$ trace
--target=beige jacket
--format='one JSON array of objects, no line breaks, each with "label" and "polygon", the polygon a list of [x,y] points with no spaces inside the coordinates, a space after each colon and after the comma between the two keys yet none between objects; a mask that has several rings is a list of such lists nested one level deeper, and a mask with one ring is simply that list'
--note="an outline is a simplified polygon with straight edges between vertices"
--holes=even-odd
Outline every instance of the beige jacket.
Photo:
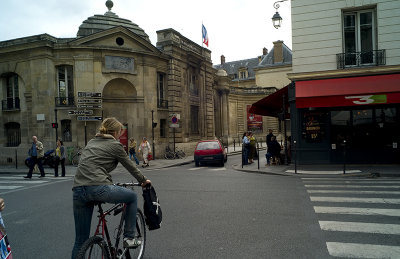
[{"label": "beige jacket", "polygon": [[74,180],[73,187],[95,185],[108,185],[113,184],[111,174],[110,174],[120,162],[136,180],[142,183],[146,181],[146,177],[142,175],[140,171],[128,156],[125,151],[121,143],[112,136],[107,134],[97,134],[96,137],[90,140],[87,145],[82,151],[80,160]]}]

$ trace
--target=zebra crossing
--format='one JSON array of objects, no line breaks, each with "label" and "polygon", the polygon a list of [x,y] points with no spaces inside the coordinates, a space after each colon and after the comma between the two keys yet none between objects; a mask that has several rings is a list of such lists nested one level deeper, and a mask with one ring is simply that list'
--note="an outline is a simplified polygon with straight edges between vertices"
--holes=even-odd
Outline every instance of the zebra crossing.
[{"label": "zebra crossing", "polygon": [[349,258],[400,258],[400,221],[398,220],[400,216],[400,178],[375,179],[359,178],[317,177],[302,177],[302,181],[306,189],[313,207],[318,219],[321,230],[324,231],[326,238],[326,244],[329,254],[334,257]]},{"label": "zebra crossing", "polygon": [[25,179],[24,180],[23,175],[0,175],[0,194],[3,194],[20,190],[26,189],[45,184],[49,184],[55,182],[69,179],[72,177],[62,177],[55,178],[50,176],[48,177],[42,178],[38,178],[34,175],[32,179]]}]

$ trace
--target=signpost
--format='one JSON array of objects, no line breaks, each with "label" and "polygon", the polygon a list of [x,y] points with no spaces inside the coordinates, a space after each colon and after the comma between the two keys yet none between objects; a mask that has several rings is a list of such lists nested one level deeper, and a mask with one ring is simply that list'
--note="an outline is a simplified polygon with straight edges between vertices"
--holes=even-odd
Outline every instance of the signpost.
[{"label": "signpost", "polygon": [[180,114],[172,114],[170,115],[171,119],[170,128],[173,128],[173,150],[175,153],[175,128],[179,128],[179,123],[178,123],[180,118]]},{"label": "signpost", "polygon": [[102,116],[78,116],[77,119],[79,121],[102,121]]},{"label": "signpost", "polygon": [[93,114],[93,110],[69,110],[68,113],[70,115],[91,115]]}]

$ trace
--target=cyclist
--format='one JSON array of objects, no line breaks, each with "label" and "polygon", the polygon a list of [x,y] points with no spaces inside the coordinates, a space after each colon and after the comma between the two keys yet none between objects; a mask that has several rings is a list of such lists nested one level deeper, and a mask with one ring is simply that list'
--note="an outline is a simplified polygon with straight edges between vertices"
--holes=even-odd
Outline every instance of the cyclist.
[{"label": "cyclist", "polygon": [[94,202],[123,203],[127,203],[124,230],[124,240],[123,245],[127,248],[133,248],[140,245],[140,241],[134,238],[135,227],[137,208],[137,194],[132,190],[114,185],[110,173],[115,169],[119,162],[144,186],[151,183],[137,168],[129,158],[119,140],[122,130],[122,125],[116,118],[106,118],[101,125],[99,131],[93,139],[89,141],[86,147],[82,150],[80,162],[78,166],[74,180],[73,189],[73,209],[75,224],[75,230],[76,234],[74,246],[72,252],[72,259],[76,257],[83,243],[89,238]]}]

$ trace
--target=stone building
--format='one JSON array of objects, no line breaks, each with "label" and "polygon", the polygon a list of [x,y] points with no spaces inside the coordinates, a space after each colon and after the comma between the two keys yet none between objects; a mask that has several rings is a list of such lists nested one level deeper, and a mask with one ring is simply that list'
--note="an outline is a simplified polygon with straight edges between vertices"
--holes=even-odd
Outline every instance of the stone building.
[{"label": "stone building", "polygon": [[[21,162],[25,159],[32,135],[36,135],[44,144],[46,150],[54,148],[56,138],[62,138],[70,156],[76,146],[82,147],[96,132],[103,118],[113,116],[118,118],[125,126],[124,145],[128,137],[133,137],[139,142],[145,135],[154,145],[156,158],[163,155],[167,145],[172,146],[174,138],[179,147],[190,152],[197,140],[214,137],[214,117],[213,84],[215,73],[211,61],[211,52],[188,39],[173,29],[161,30],[157,32],[158,42],[154,47],[145,31],[131,21],[118,17],[111,9],[103,15],[95,15],[85,20],[79,28],[76,38],[57,38],[47,34],[43,34],[0,42],[0,98],[2,102],[0,121],[0,164],[14,164],[16,159]],[[170,128],[172,114],[179,118],[179,127]]]}]

